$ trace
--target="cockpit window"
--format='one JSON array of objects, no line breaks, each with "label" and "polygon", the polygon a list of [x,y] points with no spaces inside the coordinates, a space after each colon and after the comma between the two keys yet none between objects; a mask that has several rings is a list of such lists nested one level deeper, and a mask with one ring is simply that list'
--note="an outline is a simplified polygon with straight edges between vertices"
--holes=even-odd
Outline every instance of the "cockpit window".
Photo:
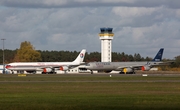
[{"label": "cockpit window", "polygon": [[7,69],[11,67],[11,65],[6,65],[5,69],[6,68]]}]

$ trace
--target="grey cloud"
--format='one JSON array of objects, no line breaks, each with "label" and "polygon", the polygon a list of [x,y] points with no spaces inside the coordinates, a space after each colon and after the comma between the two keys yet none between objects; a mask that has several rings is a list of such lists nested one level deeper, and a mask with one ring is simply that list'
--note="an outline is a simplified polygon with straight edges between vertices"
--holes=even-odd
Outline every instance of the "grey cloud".
[{"label": "grey cloud", "polygon": [[1,5],[9,7],[13,7],[28,8],[59,8],[76,7],[101,7],[117,6],[134,7],[156,7],[163,6],[171,8],[180,8],[180,1],[178,0],[131,0],[127,1],[123,0],[113,0],[109,1],[105,0],[99,0],[95,1],[85,0],[82,1],[78,0],[62,0],[64,1],[58,0],[1,0],[0,3]]},{"label": "grey cloud", "polygon": [[[171,9],[166,7],[176,8],[175,3],[179,4],[177,0],[172,3],[168,3],[167,0],[150,0],[132,0],[131,2],[123,3],[117,0],[111,3],[103,0],[96,2],[90,1],[90,0],[81,2],[80,0],[72,1],[71,0],[55,4],[50,1],[54,0],[43,0],[43,2],[40,0],[36,0],[36,2],[25,0],[18,0],[18,2],[15,0],[8,0],[4,1],[0,0],[0,4],[8,7],[4,9],[0,8],[0,36],[7,38],[5,47],[9,49],[13,49],[18,48],[21,42],[26,40],[31,42],[36,49],[45,50],[73,50],[79,51],[83,48],[86,48],[88,52],[100,51],[100,42],[98,34],[100,32],[99,27],[112,27],[115,35],[113,40],[112,49],[115,52],[124,52],[128,54],[140,53],[144,57],[148,56],[150,57],[154,57],[154,55],[161,47],[165,47],[165,51],[164,58],[172,58],[180,54],[178,50],[180,42],[179,36],[180,32],[178,29],[180,28],[180,22],[176,12],[179,10],[175,9]],[[125,13],[124,10],[120,13],[121,8],[118,10],[116,10],[118,7],[114,7],[117,12],[116,14],[113,10],[113,6],[131,6],[127,8]],[[76,8],[63,8],[59,9],[59,7],[78,7]],[[123,12],[126,15],[122,16]],[[61,0],[56,0],[57,2]]]}]

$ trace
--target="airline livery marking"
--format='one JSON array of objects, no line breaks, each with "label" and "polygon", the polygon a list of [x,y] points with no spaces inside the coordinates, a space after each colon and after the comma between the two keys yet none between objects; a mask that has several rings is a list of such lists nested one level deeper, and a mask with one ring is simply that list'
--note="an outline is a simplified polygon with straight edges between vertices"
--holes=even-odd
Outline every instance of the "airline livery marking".
[{"label": "airline livery marking", "polygon": [[83,52],[82,54],[81,52],[80,57],[83,58],[84,56]]}]

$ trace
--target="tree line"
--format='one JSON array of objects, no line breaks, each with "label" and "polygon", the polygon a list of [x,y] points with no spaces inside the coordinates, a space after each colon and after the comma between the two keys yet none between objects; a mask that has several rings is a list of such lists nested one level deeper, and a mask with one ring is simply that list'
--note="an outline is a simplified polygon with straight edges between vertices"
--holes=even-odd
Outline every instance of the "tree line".
[{"label": "tree line", "polygon": [[[19,49],[14,50],[10,50],[6,49],[4,51],[5,63],[16,62],[51,62],[57,62],[68,61],[72,61],[78,56],[79,52],[80,51],[50,51],[46,50],[40,51],[42,50],[36,50],[37,53],[34,53],[25,49],[27,51],[22,52],[22,50],[20,53]],[[152,58],[146,57],[147,58],[141,57],[142,56],[138,53],[133,54],[135,55],[131,55],[125,54],[123,51],[122,53],[112,52],[112,60],[113,62],[124,61],[148,61],[152,60]],[[86,52],[85,58],[84,61],[87,62],[91,62],[95,61],[97,62],[101,61],[101,53],[97,52],[89,52],[91,53]],[[3,51],[4,50],[0,49],[0,60],[0,64],[2,64],[3,56]]]},{"label": "tree line", "polygon": [[[22,42],[19,49],[14,50],[10,50],[6,49],[4,51],[5,64],[13,62],[57,62],[72,61],[78,56],[79,52],[80,51],[59,51],[39,50],[35,50],[35,49],[31,43],[27,41],[23,42]],[[116,52],[112,52],[112,62],[119,62],[124,61],[122,62],[133,61],[150,61],[153,59],[149,57],[143,57],[138,53],[133,54],[135,55],[130,55],[123,53],[125,52],[120,53]],[[101,53],[97,52],[92,52],[88,53],[87,51],[84,61],[87,62],[100,62],[101,60]],[[175,57],[175,63],[173,63],[172,67],[180,67],[180,56],[176,56],[178,57]],[[0,49],[0,60],[1,58],[0,63],[1,65],[3,62],[3,51],[4,50]],[[162,59],[165,61],[171,60],[169,59]]]}]

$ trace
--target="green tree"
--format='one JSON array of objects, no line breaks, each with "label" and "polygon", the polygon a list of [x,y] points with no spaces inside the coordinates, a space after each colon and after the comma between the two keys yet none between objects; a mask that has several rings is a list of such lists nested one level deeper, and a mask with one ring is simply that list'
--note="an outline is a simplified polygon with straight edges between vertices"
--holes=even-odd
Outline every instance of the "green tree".
[{"label": "green tree", "polygon": [[138,53],[137,55],[135,52],[134,57],[135,61],[142,61],[141,55]]},{"label": "green tree", "polygon": [[40,52],[36,51],[31,43],[27,41],[23,42],[22,42],[20,46],[20,49],[17,50],[17,53],[14,59],[15,61],[26,62],[32,62],[41,61],[41,56]]},{"label": "green tree", "polygon": [[175,62],[170,66],[173,67],[178,67],[179,69],[180,65],[180,55],[175,57]]}]

